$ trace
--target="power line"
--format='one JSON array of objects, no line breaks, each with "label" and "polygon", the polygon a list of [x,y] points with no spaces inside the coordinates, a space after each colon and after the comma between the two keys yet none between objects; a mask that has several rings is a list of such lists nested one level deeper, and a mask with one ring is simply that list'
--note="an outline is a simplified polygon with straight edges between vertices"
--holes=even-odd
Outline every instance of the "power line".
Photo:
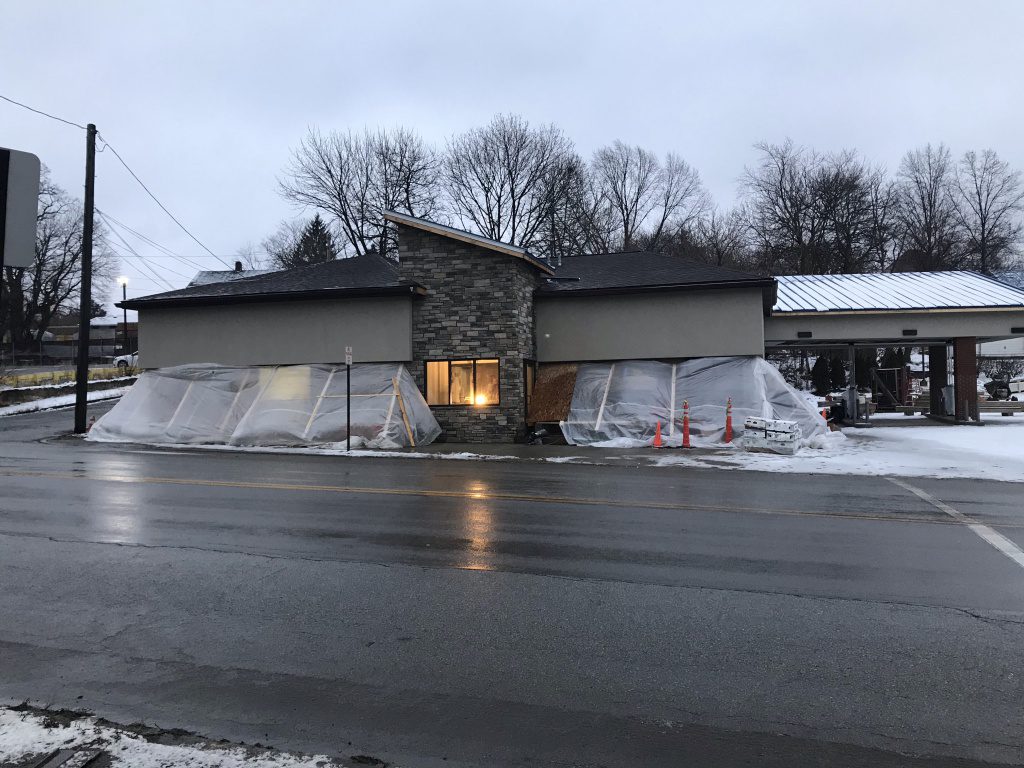
[{"label": "power line", "polygon": [[117,151],[115,147],[108,142],[100,133],[99,138],[104,142],[105,146],[110,148],[114,155],[122,165],[151,198],[186,234],[209,254],[230,269],[230,265],[215,254],[184,226],[163,204],[142,181],[138,176],[128,165]]},{"label": "power line", "polygon": [[[153,266],[127,242],[121,234],[113,227],[104,214],[96,209],[100,216],[107,224],[109,229],[121,242],[128,251],[140,260],[139,265],[148,269],[150,274],[164,282],[168,288],[173,290],[173,285],[167,280],[158,274]],[[125,257],[108,239],[104,238],[105,243],[116,253],[123,258]],[[187,276],[176,273],[179,276],[187,279]],[[175,272],[167,267],[168,271]]]},{"label": "power line", "polygon": [[[112,145],[100,133],[96,134],[104,144],[104,148],[100,152],[109,147],[116,158],[150,197],[187,235],[210,255],[226,267],[231,268],[230,264],[215,254],[183,225],[154,194],[131,168]],[[87,127],[35,108],[11,98],[0,94],[0,99],[45,117],[73,126],[85,131]]]},{"label": "power line", "polygon": [[162,255],[172,258],[187,266],[201,271],[205,271],[206,267],[188,257],[183,256],[160,244],[147,236],[123,223],[108,213],[97,209],[97,211],[109,225],[115,224],[125,231],[131,234],[160,251]]},{"label": "power line", "polygon": [[[144,275],[148,274],[154,281],[162,285],[162,289],[168,289],[173,290],[172,283],[155,271],[156,270],[144,260],[135,263],[141,273],[145,269]],[[125,256],[108,240],[104,237],[104,244],[114,253],[118,256],[124,258]]]},{"label": "power line", "polygon": [[[140,258],[139,264],[148,268],[153,275],[164,282],[168,289],[173,290],[173,285],[156,273],[154,268],[147,263],[123,237],[117,230],[111,227],[110,230],[122,243],[129,251]],[[108,247],[113,245],[107,241]],[[117,253],[117,249],[111,248]],[[102,218],[104,216],[100,214]]]},{"label": "power line", "polygon": [[0,99],[8,102],[40,115],[72,126],[86,131],[86,126],[65,119],[51,114],[35,108],[0,94]]},{"label": "power line", "polygon": [[[131,253],[127,254],[121,251],[112,243],[108,240],[105,240],[105,245],[109,248],[121,259],[140,259],[148,267],[152,269],[159,269],[186,280],[191,280],[191,276],[184,274],[165,265],[149,261],[146,257],[136,253]],[[139,265],[133,261],[128,263],[137,266]]]}]

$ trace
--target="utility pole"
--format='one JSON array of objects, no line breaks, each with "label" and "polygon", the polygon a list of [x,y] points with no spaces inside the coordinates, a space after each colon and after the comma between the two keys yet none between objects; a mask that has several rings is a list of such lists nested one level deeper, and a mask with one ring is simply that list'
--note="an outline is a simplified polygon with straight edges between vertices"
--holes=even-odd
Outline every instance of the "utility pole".
[{"label": "utility pole", "polygon": [[75,396],[74,433],[81,434],[87,432],[87,404],[90,340],[91,292],[94,209],[95,144],[97,130],[95,124],[89,123],[87,129],[86,163],[80,297],[80,311]]}]

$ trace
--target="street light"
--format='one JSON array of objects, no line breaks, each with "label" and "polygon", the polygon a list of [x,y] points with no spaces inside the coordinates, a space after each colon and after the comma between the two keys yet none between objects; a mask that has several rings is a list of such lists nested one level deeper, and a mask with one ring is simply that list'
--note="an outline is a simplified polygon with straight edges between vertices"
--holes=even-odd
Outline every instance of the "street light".
[{"label": "street light", "polygon": [[[130,354],[128,338],[127,313],[127,310],[123,305],[123,326],[124,330],[123,343],[123,354]],[[127,300],[126,292],[128,280],[127,276],[121,276],[117,278],[117,282],[121,285],[123,302]]]}]

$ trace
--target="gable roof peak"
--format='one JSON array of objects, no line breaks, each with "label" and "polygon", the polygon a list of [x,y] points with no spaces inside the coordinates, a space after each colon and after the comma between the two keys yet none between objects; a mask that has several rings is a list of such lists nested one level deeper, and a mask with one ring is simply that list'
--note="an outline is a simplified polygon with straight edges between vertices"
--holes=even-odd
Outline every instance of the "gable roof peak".
[{"label": "gable roof peak", "polygon": [[546,261],[534,255],[524,248],[506,243],[467,231],[422,218],[416,217],[395,211],[385,211],[384,216],[385,220],[393,223],[411,227],[433,234],[473,245],[521,259],[543,272],[550,275],[555,271]]}]

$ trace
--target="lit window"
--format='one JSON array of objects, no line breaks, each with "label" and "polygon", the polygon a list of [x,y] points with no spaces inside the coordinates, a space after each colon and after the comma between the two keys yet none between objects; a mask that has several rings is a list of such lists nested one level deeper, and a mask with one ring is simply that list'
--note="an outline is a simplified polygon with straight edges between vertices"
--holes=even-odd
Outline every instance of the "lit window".
[{"label": "lit window", "polygon": [[482,406],[499,404],[499,361],[495,359],[446,361],[431,361],[426,363],[426,397],[428,405],[445,405]]}]

